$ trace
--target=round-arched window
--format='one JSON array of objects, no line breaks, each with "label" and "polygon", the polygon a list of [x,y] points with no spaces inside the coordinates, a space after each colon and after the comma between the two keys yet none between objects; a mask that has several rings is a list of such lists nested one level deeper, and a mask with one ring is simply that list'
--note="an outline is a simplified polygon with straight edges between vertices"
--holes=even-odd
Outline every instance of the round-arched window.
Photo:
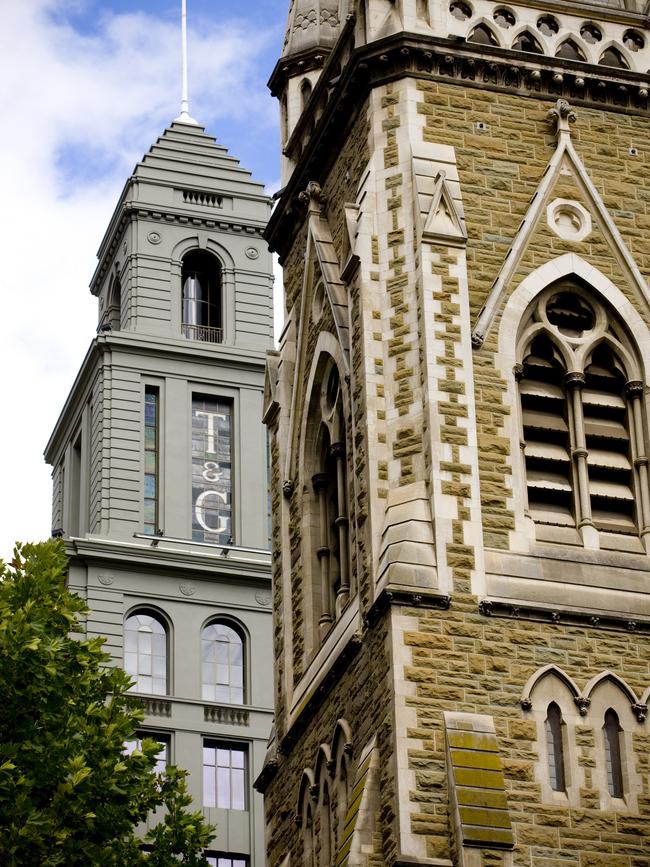
[{"label": "round-arched window", "polygon": [[168,693],[167,634],[163,621],[148,611],[137,611],[125,620],[124,629],[124,670],[135,680],[131,690],[140,693],[158,695],[164,695]]},{"label": "round-arched window", "polygon": [[208,252],[200,250],[190,251],[184,258],[182,265],[182,331],[184,336],[191,339],[215,343],[221,343],[223,339],[222,294],[222,281],[221,266],[218,260]]},{"label": "round-arched window", "polygon": [[230,625],[222,622],[213,622],[202,629],[202,699],[210,701],[231,704],[244,704],[244,642],[240,633]]}]

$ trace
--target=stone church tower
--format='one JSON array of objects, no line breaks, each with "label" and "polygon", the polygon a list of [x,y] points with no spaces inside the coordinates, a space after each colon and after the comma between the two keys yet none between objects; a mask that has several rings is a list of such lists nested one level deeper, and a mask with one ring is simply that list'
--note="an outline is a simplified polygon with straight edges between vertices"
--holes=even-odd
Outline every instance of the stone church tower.
[{"label": "stone church tower", "polygon": [[650,521],[648,388],[650,372],[650,127],[648,92],[650,38],[644,1],[498,3],[484,0],[292,0],[284,52],[270,80],[282,110],[284,186],[266,234],[285,268],[286,320],[280,349],[268,360],[265,417],[271,434],[277,725],[258,786],[265,794],[269,867],[351,865],[463,865],[467,867],[648,867],[650,861]]},{"label": "stone church tower", "polygon": [[262,867],[265,861],[262,800],[251,787],[262,766],[272,719],[271,603],[266,438],[262,421],[265,353],[273,344],[271,257],[262,236],[271,207],[264,190],[226,149],[186,115],[170,125],[134,169],[125,186],[100,247],[90,292],[98,299],[98,329],[47,446],[46,458],[53,468],[53,534],[63,536],[70,559],[69,586],[89,603],[88,636],[105,636],[107,652],[134,678],[134,693],[144,705],[145,719],[139,737],[153,737],[161,743],[160,764],[170,762],[189,771],[188,787],[195,804],[217,828],[208,863],[222,867]]}]

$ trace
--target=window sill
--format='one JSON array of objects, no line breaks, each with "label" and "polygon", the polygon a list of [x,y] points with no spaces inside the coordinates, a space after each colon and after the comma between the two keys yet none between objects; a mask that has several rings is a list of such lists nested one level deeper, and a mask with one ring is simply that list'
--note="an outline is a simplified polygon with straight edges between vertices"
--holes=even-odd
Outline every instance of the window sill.
[{"label": "window sill", "polygon": [[585,609],[597,616],[614,613],[634,619],[650,617],[650,558],[644,553],[631,553],[608,550],[590,550],[575,546],[546,546],[538,543],[526,553],[491,550],[486,550],[485,555],[487,596],[504,602],[537,604],[579,611]]},{"label": "window sill", "polygon": [[361,625],[358,595],[349,602],[339,619],[330,630],[316,654],[312,659],[305,673],[293,691],[287,729],[289,731],[303,712],[306,706],[336,664],[356,632],[360,631]]}]

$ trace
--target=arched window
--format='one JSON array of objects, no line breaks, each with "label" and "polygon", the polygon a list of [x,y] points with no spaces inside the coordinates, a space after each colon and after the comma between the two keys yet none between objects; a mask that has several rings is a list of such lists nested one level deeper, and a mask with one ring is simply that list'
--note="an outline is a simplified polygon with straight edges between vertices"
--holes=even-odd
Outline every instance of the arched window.
[{"label": "arched window", "polygon": [[304,111],[311,96],[312,90],[312,85],[309,79],[305,78],[302,82],[300,87],[301,105],[301,111]]},{"label": "arched window", "polygon": [[563,737],[563,724],[561,711],[557,703],[553,702],[548,707],[547,716],[545,724],[546,732],[548,766],[550,786],[554,791],[565,792],[566,788]]},{"label": "arched window", "polygon": [[319,856],[320,867],[331,867],[332,859],[335,854],[332,831],[331,806],[329,792],[329,787],[327,781],[323,781],[321,784],[322,793],[320,807],[320,858]]},{"label": "arched window", "polygon": [[166,629],[161,619],[152,613],[142,610],[134,613],[127,617],[124,624],[124,669],[135,681],[130,690],[141,693],[155,695],[165,695],[168,691],[168,645]]},{"label": "arched window", "polygon": [[538,297],[525,324],[520,344],[522,362],[516,370],[519,381],[529,514],[536,523],[580,528],[586,544],[595,544],[595,531],[636,535],[648,527],[648,472],[645,460],[646,438],[642,401],[643,389],[638,364],[627,332],[613,311],[597,301],[577,279],[560,280]]},{"label": "arched window", "polygon": [[108,304],[106,314],[106,318],[111,327],[111,330],[116,331],[120,330],[121,326],[121,285],[119,277],[115,275],[112,281],[108,295]]},{"label": "arched window", "polygon": [[624,69],[628,69],[629,65],[619,50],[613,47],[608,47],[603,53],[599,61],[599,65]]},{"label": "arched window", "polygon": [[327,633],[346,605],[350,595],[350,573],[348,527],[348,492],[346,439],[340,378],[337,366],[331,358],[325,365],[320,390],[317,391],[318,405],[312,400],[312,411],[316,417],[314,421],[315,441],[311,458],[308,463],[312,470],[312,542],[314,585],[320,589],[319,597],[314,600],[319,607],[318,621],[321,637]]},{"label": "arched window", "polygon": [[608,790],[610,795],[615,798],[623,798],[624,793],[620,736],[621,729],[618,716],[614,710],[610,708],[605,713],[603,732],[605,755],[605,764]]},{"label": "arched window", "polygon": [[316,862],[314,825],[313,818],[313,812],[311,804],[308,804],[305,809],[305,814],[303,820],[302,832],[303,854],[303,863],[304,867],[317,867]]},{"label": "arched window", "polygon": [[473,30],[468,37],[468,42],[484,45],[497,46],[499,45],[498,40],[491,29],[486,24],[478,24]]},{"label": "arched window", "polygon": [[222,295],[222,281],[221,266],[218,260],[209,253],[201,250],[194,250],[185,255],[182,265],[182,334],[191,339],[215,343],[221,343],[223,339]]},{"label": "arched window", "polygon": [[529,31],[524,31],[516,37],[511,48],[514,50],[531,53],[542,54],[543,52],[539,43]]},{"label": "arched window", "polygon": [[202,629],[202,699],[210,701],[231,704],[244,704],[244,642],[240,633],[231,626],[222,622],[213,622]]},{"label": "arched window", "polygon": [[569,39],[562,43],[562,44],[556,52],[556,57],[577,61],[585,62],[586,59],[584,54],[574,41]]}]

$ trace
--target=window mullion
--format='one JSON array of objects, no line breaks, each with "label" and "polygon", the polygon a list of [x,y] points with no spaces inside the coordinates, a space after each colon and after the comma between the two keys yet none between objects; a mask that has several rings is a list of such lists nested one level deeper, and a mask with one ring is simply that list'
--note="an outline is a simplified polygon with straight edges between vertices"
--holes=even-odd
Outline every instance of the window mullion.
[{"label": "window mullion", "polygon": [[591,502],[590,498],[586,440],[582,399],[582,392],[585,382],[585,375],[580,372],[571,372],[566,375],[564,381],[570,395],[570,425],[572,437],[572,459],[574,464],[577,483],[577,491],[576,504],[578,512],[578,526],[582,533],[584,542],[590,547],[598,547],[598,538],[592,517]]},{"label": "window mullion", "polygon": [[329,480],[327,474],[319,473],[313,477],[312,481],[314,489],[318,497],[319,509],[319,535],[320,541],[317,552],[320,568],[321,594],[321,616],[319,620],[319,625],[323,631],[327,630],[333,621],[331,606],[330,573],[330,559],[327,499],[327,492]]},{"label": "window mullion", "polygon": [[349,578],[348,555],[348,519],[346,505],[347,499],[346,492],[345,453],[343,443],[336,443],[331,446],[331,452],[336,462],[336,475],[338,511],[335,521],[338,530],[339,544],[340,574],[340,584],[337,596],[337,610],[343,610],[349,598],[350,583]]},{"label": "window mullion", "polygon": [[638,524],[642,537],[647,540],[650,534],[650,495],[648,465],[642,413],[642,398],[644,389],[641,381],[632,380],[626,384],[625,393],[627,398],[630,417],[630,423],[632,458],[633,465],[635,469],[640,496],[638,504],[639,517]]}]

